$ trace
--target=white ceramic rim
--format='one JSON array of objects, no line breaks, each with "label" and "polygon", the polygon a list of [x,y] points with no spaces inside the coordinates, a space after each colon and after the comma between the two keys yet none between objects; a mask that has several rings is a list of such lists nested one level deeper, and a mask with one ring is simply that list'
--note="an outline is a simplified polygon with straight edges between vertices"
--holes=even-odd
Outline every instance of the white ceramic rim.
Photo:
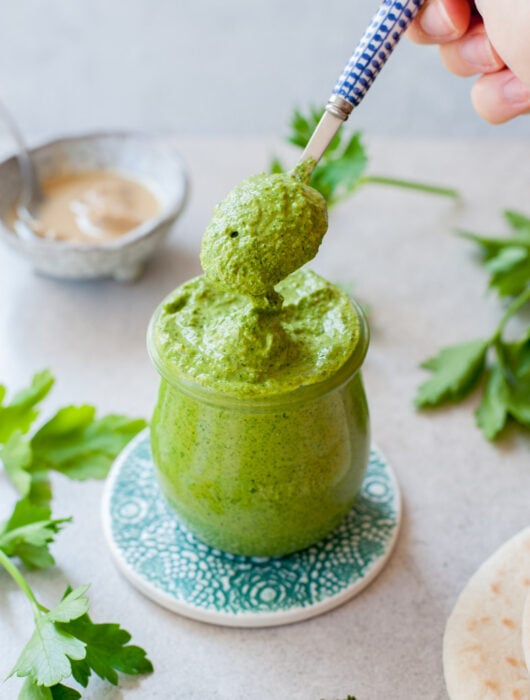
[{"label": "white ceramic rim", "polygon": [[376,578],[389,560],[398,539],[402,518],[402,497],[395,473],[382,452],[372,443],[372,447],[386,464],[396,502],[396,520],[394,530],[385,550],[371,565],[364,576],[339,593],[320,602],[306,607],[297,607],[290,610],[273,613],[257,613],[247,612],[234,614],[209,611],[178,600],[145,580],[129,566],[113,539],[110,512],[110,502],[114,485],[123,464],[128,459],[129,455],[144,438],[149,431],[147,427],[137,435],[124,449],[116,459],[107,478],[102,499],[101,511],[104,534],[111,553],[120,572],[144,595],[163,607],[181,615],[198,621],[223,626],[245,628],[271,627],[299,622],[325,613],[341,605],[358,594]]},{"label": "white ceramic rim", "polygon": [[[54,248],[61,251],[74,251],[85,252],[97,250],[104,251],[121,249],[150,234],[161,225],[172,222],[180,215],[188,200],[190,187],[188,172],[183,159],[172,142],[170,135],[152,134],[138,130],[103,130],[101,131],[75,133],[46,140],[28,149],[30,155],[40,150],[65,142],[97,140],[103,138],[134,138],[156,146],[163,147],[170,153],[180,172],[181,178],[175,191],[173,202],[155,217],[153,217],[114,240],[98,243],[79,243],[68,241],[53,241],[44,239],[22,240],[0,218],[0,235],[28,249],[49,249]],[[0,161],[0,168],[12,160],[16,161],[16,154],[12,153]],[[125,175],[124,171],[117,171]]]}]

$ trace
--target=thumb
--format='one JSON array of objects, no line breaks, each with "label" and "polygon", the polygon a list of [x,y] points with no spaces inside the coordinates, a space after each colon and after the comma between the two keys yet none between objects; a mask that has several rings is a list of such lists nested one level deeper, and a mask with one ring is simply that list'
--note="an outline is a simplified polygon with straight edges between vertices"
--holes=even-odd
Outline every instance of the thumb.
[{"label": "thumb", "polygon": [[476,7],[482,16],[488,37],[498,54],[515,75],[530,88],[530,42],[528,38],[530,34],[530,0],[476,0]]}]

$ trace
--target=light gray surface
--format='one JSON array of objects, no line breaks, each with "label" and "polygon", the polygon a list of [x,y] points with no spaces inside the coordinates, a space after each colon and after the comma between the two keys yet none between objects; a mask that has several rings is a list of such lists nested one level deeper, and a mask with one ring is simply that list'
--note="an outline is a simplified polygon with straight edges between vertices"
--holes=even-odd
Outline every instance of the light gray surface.
[{"label": "light gray surface", "polygon": [[[372,172],[428,179],[462,188],[468,196],[465,207],[418,194],[373,187],[362,191],[332,214],[330,228],[314,267],[333,281],[354,282],[358,298],[369,304],[373,339],[364,370],[376,441],[391,461],[403,488],[405,519],[395,555],[377,580],[356,599],[321,617],[286,627],[261,630],[222,629],[187,620],[157,607],[130,587],[115,571],[103,540],[99,515],[102,483],[77,484],[55,479],[55,513],[76,516],[54,548],[59,568],[29,577],[43,603],[54,603],[66,579],[75,585],[90,581],[93,618],[120,621],[148,651],[156,667],[155,675],[123,684],[122,692],[94,683],[87,699],[242,700],[330,700],[354,693],[361,700],[445,700],[441,663],[441,643],[445,620],[459,591],[480,562],[506,539],[527,525],[530,482],[530,440],[512,433],[496,447],[486,442],[473,424],[472,403],[430,415],[416,413],[410,403],[422,375],[417,364],[443,344],[490,333],[500,314],[496,302],[485,297],[485,276],[472,259],[470,245],[449,233],[456,223],[492,232],[503,229],[497,214],[502,205],[529,209],[530,160],[527,147],[515,144],[462,144],[427,141],[393,144],[371,140]],[[139,284],[125,287],[113,282],[68,284],[33,276],[25,263],[3,248],[0,253],[0,378],[12,387],[21,386],[35,369],[50,367],[59,377],[47,410],[71,402],[93,402],[102,411],[118,410],[147,417],[154,402],[157,380],[145,353],[144,338],[147,321],[156,304],[170,289],[199,271],[197,256],[200,236],[215,202],[242,177],[264,167],[273,144],[254,140],[182,140],[178,142],[191,170],[193,187],[191,203],[164,253],[156,258]],[[0,677],[6,674],[31,630],[30,609],[5,574],[0,573]],[[0,699],[14,700],[17,680],[0,687]],[[0,502],[5,506],[10,490],[0,476]]]},{"label": "light gray surface", "polygon": [[[0,26],[0,97],[9,105],[32,140],[64,132],[111,127],[172,130],[185,133],[285,134],[289,117],[294,105],[323,104],[378,4],[377,0],[269,0],[259,3],[246,0],[98,0],[46,0],[18,0],[5,5]],[[442,68],[436,48],[417,47],[404,40],[353,118],[358,126],[378,134],[478,137],[489,139],[524,137],[529,133],[530,117],[496,129],[484,123],[474,114],[468,97],[472,80],[457,79]]]}]

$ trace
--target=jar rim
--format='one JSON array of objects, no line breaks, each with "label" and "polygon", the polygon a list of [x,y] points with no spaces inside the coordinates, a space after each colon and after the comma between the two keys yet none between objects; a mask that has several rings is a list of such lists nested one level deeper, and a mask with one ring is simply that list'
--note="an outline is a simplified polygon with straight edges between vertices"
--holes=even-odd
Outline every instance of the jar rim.
[{"label": "jar rim", "polygon": [[350,355],[334,374],[323,380],[309,384],[305,384],[286,391],[260,395],[235,395],[211,389],[169,370],[167,364],[162,361],[158,348],[154,340],[154,329],[164,305],[164,300],[156,309],[149,323],[147,333],[147,348],[149,356],[160,376],[169,383],[190,396],[199,398],[204,402],[220,406],[230,407],[234,406],[243,407],[269,407],[273,405],[295,403],[307,401],[315,398],[319,398],[340,388],[350,380],[360,369],[367,353],[370,339],[370,329],[364,312],[360,306],[350,295],[349,300],[355,311],[359,322],[359,336],[357,344]]}]

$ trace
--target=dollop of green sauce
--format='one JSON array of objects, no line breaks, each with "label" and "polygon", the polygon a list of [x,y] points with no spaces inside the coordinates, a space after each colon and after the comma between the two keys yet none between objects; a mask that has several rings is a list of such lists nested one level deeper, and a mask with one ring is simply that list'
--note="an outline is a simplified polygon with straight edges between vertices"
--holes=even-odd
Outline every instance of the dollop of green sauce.
[{"label": "dollop of green sauce", "polygon": [[282,301],[268,303],[265,297],[260,305],[251,297],[222,289],[205,276],[192,279],[174,291],[166,300],[156,321],[155,354],[164,358],[164,365],[178,377],[200,385],[209,390],[232,396],[265,396],[286,392],[301,386],[323,381],[334,375],[354,351],[360,336],[360,321],[347,295],[312,271],[305,269],[292,273],[276,287]]},{"label": "dollop of green sauce", "polygon": [[203,235],[201,254],[201,262],[207,278],[221,288],[255,296],[270,295],[275,285],[315,256],[328,225],[326,202],[320,193],[307,184],[310,173],[310,164],[304,163],[291,174],[259,174],[246,179],[233,189],[214,209],[214,214]]}]

